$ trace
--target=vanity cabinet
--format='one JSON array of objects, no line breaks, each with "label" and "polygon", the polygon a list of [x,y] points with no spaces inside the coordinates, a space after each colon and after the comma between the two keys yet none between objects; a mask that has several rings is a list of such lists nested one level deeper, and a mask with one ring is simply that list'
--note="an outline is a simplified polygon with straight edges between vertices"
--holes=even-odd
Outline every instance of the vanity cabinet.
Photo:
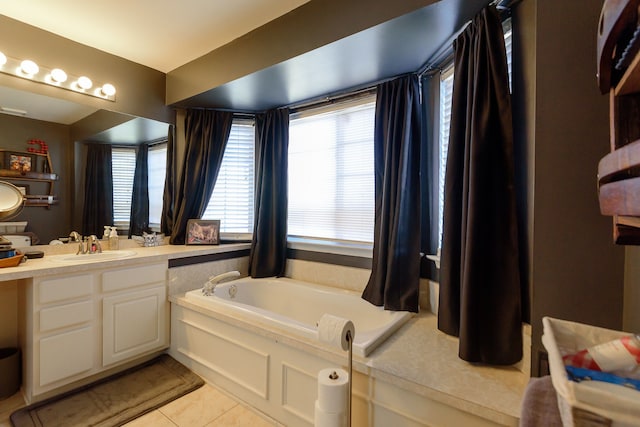
[{"label": "vanity cabinet", "polygon": [[30,279],[22,288],[22,308],[25,312],[26,323],[21,334],[21,345],[24,354],[23,383],[27,401],[39,400],[55,393],[78,386],[101,373],[116,370],[118,366],[168,347],[169,343],[169,326],[167,290],[167,263],[159,263],[125,268],[103,268],[87,273]]},{"label": "vanity cabinet", "polygon": [[606,0],[603,6],[598,29],[598,84],[602,93],[610,96],[610,153],[602,158],[598,166],[598,191],[601,214],[613,217],[613,239],[616,244],[640,245],[640,32],[638,23],[640,0]]},{"label": "vanity cabinet", "polygon": [[148,351],[156,349],[168,344],[168,327],[166,283],[167,268],[160,265],[147,266],[103,272],[103,297],[102,301],[103,317],[103,366],[108,366],[131,358]]}]

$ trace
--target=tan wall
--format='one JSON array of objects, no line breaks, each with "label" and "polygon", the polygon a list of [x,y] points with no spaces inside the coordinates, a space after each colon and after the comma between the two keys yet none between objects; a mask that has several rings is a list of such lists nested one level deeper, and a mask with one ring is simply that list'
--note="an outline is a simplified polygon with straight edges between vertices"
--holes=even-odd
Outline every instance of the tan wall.
[{"label": "tan wall", "polygon": [[0,39],[12,41],[3,45],[2,50],[7,56],[23,59],[29,58],[48,68],[59,67],[74,75],[87,75],[96,81],[112,83],[117,88],[116,101],[113,102],[34,82],[0,73],[0,85],[58,98],[101,109],[110,110],[170,123],[172,118],[171,111],[165,105],[165,74],[158,71],[53,34],[0,15]]},{"label": "tan wall", "polygon": [[[70,231],[72,206],[76,203],[71,190],[74,181],[72,147],[69,143],[69,126],[7,115],[0,114],[0,148],[21,151],[27,151],[29,140],[34,138],[43,140],[47,143],[53,167],[53,171],[59,175],[59,179],[54,184],[54,192],[58,197],[58,203],[49,208],[43,207],[25,207],[20,215],[11,221],[28,221],[27,230],[35,232],[44,244],[55,238],[68,235]],[[25,182],[30,188],[31,194],[45,194],[46,187],[45,183]]]},{"label": "tan wall", "polygon": [[539,352],[543,349],[540,338],[542,332],[541,317],[552,316],[617,329],[622,328],[623,300],[624,249],[612,244],[610,218],[600,215],[596,187],[597,162],[608,150],[608,98],[599,93],[595,77],[597,24],[602,0],[584,0],[578,9],[574,2],[559,2],[552,0],[524,0],[514,8],[515,52],[517,44],[521,44],[520,60],[525,67],[524,78],[514,84],[514,102],[518,105],[516,119],[520,127],[518,142],[527,154],[529,208],[528,239],[530,254],[530,284],[532,291],[532,372],[536,374]]}]

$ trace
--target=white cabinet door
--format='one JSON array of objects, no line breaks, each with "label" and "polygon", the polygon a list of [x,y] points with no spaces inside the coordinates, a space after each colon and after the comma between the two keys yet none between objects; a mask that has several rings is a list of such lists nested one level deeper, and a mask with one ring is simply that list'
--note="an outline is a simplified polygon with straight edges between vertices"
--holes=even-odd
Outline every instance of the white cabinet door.
[{"label": "white cabinet door", "polygon": [[166,287],[164,282],[161,286],[104,297],[103,302],[103,367],[144,353],[168,346],[168,330],[167,315],[168,305],[166,295]]},{"label": "white cabinet door", "polygon": [[69,331],[62,333],[42,338],[39,343],[39,385],[42,386],[74,376],[83,372],[88,371],[93,367],[94,343],[94,330],[92,326],[88,326],[83,328]]}]

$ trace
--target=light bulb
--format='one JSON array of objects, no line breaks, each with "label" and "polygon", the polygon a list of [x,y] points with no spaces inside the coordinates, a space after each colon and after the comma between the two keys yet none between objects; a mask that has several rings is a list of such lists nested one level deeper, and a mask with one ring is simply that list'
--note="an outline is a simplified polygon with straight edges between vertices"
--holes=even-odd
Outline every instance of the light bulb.
[{"label": "light bulb", "polygon": [[82,76],[78,78],[77,83],[80,88],[84,90],[87,90],[91,88],[93,84],[91,80],[87,77],[86,76]]},{"label": "light bulb", "polygon": [[116,91],[115,87],[111,84],[109,83],[107,83],[102,86],[101,91],[105,96],[111,96],[115,95]]},{"label": "light bulb", "polygon": [[20,67],[23,73],[27,75],[32,76],[38,73],[39,72],[39,68],[37,64],[34,61],[30,60],[23,60]]},{"label": "light bulb", "polygon": [[2,66],[6,64],[7,60],[7,58],[5,54],[1,52],[0,53],[0,66]]},{"label": "light bulb", "polygon": [[67,79],[67,75],[65,71],[61,69],[57,68],[56,68],[51,71],[51,77],[54,81],[58,83],[62,83],[66,81]]}]

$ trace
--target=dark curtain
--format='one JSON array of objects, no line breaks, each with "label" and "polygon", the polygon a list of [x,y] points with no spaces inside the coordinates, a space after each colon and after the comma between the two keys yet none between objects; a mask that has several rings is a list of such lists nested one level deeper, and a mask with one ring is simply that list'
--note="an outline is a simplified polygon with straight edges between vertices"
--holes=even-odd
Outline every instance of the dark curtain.
[{"label": "dark curtain", "polygon": [[268,277],[284,275],[286,263],[287,237],[287,213],[288,189],[287,185],[288,163],[289,119],[289,109],[284,108],[271,110],[256,116],[256,183],[254,217],[254,228],[249,263],[249,272],[252,277]]},{"label": "dark curtain", "polygon": [[185,155],[175,207],[176,211],[175,222],[172,230],[170,244],[185,244],[186,227],[189,219],[200,218],[204,212],[211,196],[219,170],[232,125],[233,113],[229,112],[197,109],[191,109],[186,112],[185,123]]},{"label": "dark curtain", "polygon": [[104,231],[104,226],[109,226],[113,225],[113,187],[111,146],[107,144],[87,144],[87,157],[85,173],[85,180],[84,207],[82,219],[82,231],[83,236],[94,235],[101,237]]},{"label": "dark curtain", "polygon": [[418,312],[420,264],[420,172],[421,114],[419,82],[417,76],[411,75],[380,84],[377,89],[374,142],[375,180],[375,216],[372,272],[362,297],[373,304],[392,310]]},{"label": "dark curtain", "polygon": [[175,126],[171,125],[170,124],[168,132],[166,162],[166,172],[163,196],[163,205],[161,219],[161,232],[170,237],[173,228],[175,212],[174,207],[176,174],[175,169],[176,150],[175,145]]},{"label": "dark curtain", "polygon": [[[422,124],[421,177],[421,252],[425,254],[436,254],[440,246],[439,235],[440,224],[439,219],[439,199],[440,195],[439,186],[440,157],[439,128],[435,125],[439,118],[440,82],[440,72],[434,72],[425,75],[421,78],[422,98],[423,102],[422,113]],[[439,283],[439,272],[434,262],[425,257],[421,257],[421,278],[428,278]]]},{"label": "dark curtain", "polygon": [[148,155],[149,147],[145,144],[137,146],[136,159],[136,164],[134,174],[133,187],[131,203],[130,224],[128,236],[130,239],[134,234],[139,236],[146,232],[150,232],[149,225],[149,203],[148,180]]},{"label": "dark curtain", "polygon": [[507,65],[501,21],[495,7],[489,7],[480,12],[454,42],[455,64],[450,137],[445,184],[444,221],[438,327],[446,333],[459,336],[459,357],[470,362],[504,365],[516,363],[522,356],[522,328],[517,226],[515,203],[512,118]]}]

